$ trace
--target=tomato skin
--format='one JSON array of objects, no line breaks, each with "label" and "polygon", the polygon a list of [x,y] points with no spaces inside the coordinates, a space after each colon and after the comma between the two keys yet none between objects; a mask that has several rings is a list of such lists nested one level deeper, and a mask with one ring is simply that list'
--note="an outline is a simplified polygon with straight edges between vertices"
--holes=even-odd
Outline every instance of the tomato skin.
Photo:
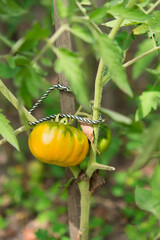
[{"label": "tomato skin", "polygon": [[46,121],[39,124],[33,129],[29,136],[28,143],[31,153],[39,160],[45,163],[58,165],[64,167],[74,166],[78,165],[82,161],[83,161],[86,156],[88,152],[89,146],[88,140],[85,134],[81,131],[71,126],[68,126],[64,124],[53,122]]},{"label": "tomato skin", "polygon": [[97,147],[101,155],[102,154],[109,148],[109,147],[111,140],[111,133],[110,129],[106,123],[101,123],[99,127],[98,140],[98,142]]}]

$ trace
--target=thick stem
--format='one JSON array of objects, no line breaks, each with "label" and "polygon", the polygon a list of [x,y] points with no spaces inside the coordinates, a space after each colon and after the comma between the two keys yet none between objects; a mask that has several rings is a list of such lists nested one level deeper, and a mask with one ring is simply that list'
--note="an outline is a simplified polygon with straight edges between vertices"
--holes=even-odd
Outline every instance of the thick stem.
[{"label": "thick stem", "polygon": [[89,227],[89,222],[90,206],[90,195],[89,186],[89,182],[83,181],[82,181],[78,183],[80,191],[81,199],[81,203],[80,201],[81,208],[80,225],[79,235],[81,235],[81,239],[84,240],[88,240],[88,236],[89,230],[88,225]]}]

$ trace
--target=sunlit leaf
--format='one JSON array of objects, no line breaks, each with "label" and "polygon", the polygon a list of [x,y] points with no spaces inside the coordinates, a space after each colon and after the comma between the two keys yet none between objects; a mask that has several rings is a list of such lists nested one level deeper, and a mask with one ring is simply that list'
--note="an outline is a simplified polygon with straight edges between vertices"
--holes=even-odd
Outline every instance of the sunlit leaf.
[{"label": "sunlit leaf", "polygon": [[149,26],[152,30],[160,32],[160,23],[159,25],[160,21],[160,11],[155,11],[153,14],[152,18],[148,21],[148,24]]},{"label": "sunlit leaf", "polygon": [[133,95],[133,94],[127,79],[126,73],[122,65],[121,61],[121,57],[117,48],[114,44],[107,36],[103,34],[99,34],[98,36],[97,34],[97,48],[99,52],[99,53],[103,60],[106,67],[108,67],[108,69],[111,75],[112,79],[117,86],[123,91],[127,94],[132,97]]},{"label": "sunlit leaf", "polygon": [[18,142],[15,136],[13,128],[10,126],[9,122],[6,118],[1,112],[0,114],[0,133],[4,139],[5,139],[18,150],[19,150],[19,147]]},{"label": "sunlit leaf", "polygon": [[152,109],[156,110],[158,106],[158,105],[160,102],[160,92],[158,91],[146,91],[148,92],[143,92],[141,96],[139,98],[140,101],[139,106],[137,112],[136,110],[135,120],[138,121],[143,118],[147,116],[150,112]]},{"label": "sunlit leaf", "polygon": [[113,120],[117,122],[129,125],[133,122],[132,121],[130,118],[123,115],[117,112],[104,108],[101,107],[100,110],[100,112],[108,116]]},{"label": "sunlit leaf", "polygon": [[107,12],[113,15],[114,16],[118,17],[122,17],[122,18],[134,21],[138,21],[139,23],[142,22],[146,22],[149,18],[150,20],[150,16],[145,14],[145,13],[142,12],[138,9],[134,9],[126,8],[125,9],[123,5],[116,5],[109,9],[107,9]]},{"label": "sunlit leaf", "polygon": [[71,30],[72,34],[73,34],[78,37],[84,41],[88,43],[93,43],[93,38],[91,34],[84,26],[82,27],[78,25],[73,25]]},{"label": "sunlit leaf", "polygon": [[140,35],[145,33],[149,31],[149,27],[145,24],[142,24],[140,25],[134,29],[133,30],[134,35]]}]

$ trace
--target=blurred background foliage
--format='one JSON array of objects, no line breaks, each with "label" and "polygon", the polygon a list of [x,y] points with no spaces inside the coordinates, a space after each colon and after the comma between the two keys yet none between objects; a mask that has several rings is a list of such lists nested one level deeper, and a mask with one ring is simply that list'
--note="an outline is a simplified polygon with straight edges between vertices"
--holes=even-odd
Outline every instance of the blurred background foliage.
[{"label": "blurred background foliage", "polygon": [[[110,82],[104,87],[101,111],[112,132],[112,142],[107,152],[98,157],[98,161],[105,164],[110,164],[116,167],[116,173],[100,172],[107,182],[93,194],[90,228],[91,240],[124,239],[135,240],[152,239],[158,239],[160,234],[158,224],[160,216],[159,201],[160,167],[156,167],[159,160],[160,138],[159,107],[160,89],[159,83],[160,75],[159,53],[155,52],[138,61],[131,67],[127,68],[127,75],[131,86],[134,92],[134,97],[130,98],[119,90],[115,85]],[[65,176],[65,169],[40,163],[31,156],[27,144],[27,134],[23,133],[18,136],[20,152],[7,143],[0,147],[0,238],[4,240],[23,239],[28,240],[32,239],[47,240],[55,239],[68,240],[67,209],[67,196]],[[17,0],[0,0],[0,77],[9,89],[16,95],[20,102],[30,109],[35,101],[45,92],[50,85],[55,84],[57,78],[53,66],[56,56],[49,48],[42,57],[40,51],[54,31],[54,18],[52,0],[27,0],[23,1]],[[148,24],[152,31],[148,32],[140,14],[141,22],[126,22],[114,41],[121,57],[127,61],[151,49],[154,43],[159,47],[159,28],[157,24],[160,14],[157,10]],[[98,50],[90,32],[86,29],[73,24],[72,32],[74,36],[75,48],[84,60],[82,64],[85,74],[85,81],[90,99],[93,99],[94,80],[97,68]],[[107,33],[113,25],[111,16],[113,9],[106,15],[107,4],[113,7],[119,4],[125,4],[126,1],[112,0],[103,5],[103,1],[95,1],[99,8],[90,10],[89,5],[92,1],[82,1],[89,12],[90,19],[97,24],[103,23],[102,29]],[[60,112],[59,92],[56,90],[47,97],[41,106],[34,112],[37,118]],[[1,103],[0,107],[14,129],[20,127],[21,119],[18,113],[1,94]],[[151,0],[137,1],[141,8],[150,7],[154,4]],[[70,55],[74,67],[74,59],[79,65],[79,58],[67,52],[62,52],[62,57]],[[67,15],[65,6],[59,5],[59,14],[63,19]],[[69,21],[75,15],[71,4]],[[0,121],[5,122],[1,115]],[[84,168],[86,159],[82,164]]]}]

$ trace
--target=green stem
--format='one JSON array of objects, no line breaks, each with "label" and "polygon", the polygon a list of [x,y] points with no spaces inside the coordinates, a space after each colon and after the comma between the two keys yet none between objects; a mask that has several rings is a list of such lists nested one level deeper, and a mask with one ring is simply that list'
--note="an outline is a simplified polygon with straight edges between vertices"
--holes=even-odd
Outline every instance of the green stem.
[{"label": "green stem", "polygon": [[[138,56],[127,62],[123,64],[123,67],[126,68],[130,66],[139,60],[148,55],[160,49],[160,46],[156,47],[155,47],[144,53]],[[108,73],[107,75],[103,77],[102,83],[103,87],[111,78],[110,74]]]},{"label": "green stem", "polygon": [[146,14],[150,13],[160,4],[160,0],[157,1],[157,3],[156,1],[154,5],[153,3],[153,6],[149,9],[146,11]]},{"label": "green stem", "polygon": [[88,236],[89,230],[88,225],[89,227],[89,222],[90,206],[90,195],[89,186],[89,182],[83,181],[82,181],[78,183],[79,188],[81,197],[81,204],[80,202],[81,208],[80,225],[80,229],[79,234],[81,235],[81,239],[84,240],[88,240]]},{"label": "green stem", "polygon": [[[79,183],[79,187],[81,195],[81,213],[80,224],[80,228],[82,239],[83,240],[88,240],[89,222],[90,199],[89,184],[89,183],[83,181]],[[99,109],[101,105],[102,93],[103,86],[102,82],[104,70],[104,63],[102,59],[100,59],[100,60],[95,81],[95,92],[94,96],[93,115],[93,120],[98,120],[99,118]],[[90,179],[93,173],[96,169],[110,170],[114,170],[114,168],[96,163],[96,151],[93,147],[91,144],[91,146],[90,155],[86,172],[86,174],[89,178]],[[115,36],[120,27],[121,23],[123,22],[123,18],[119,18],[111,31],[108,37],[112,40]],[[97,144],[98,134],[98,126],[94,126],[94,132],[95,142],[94,140],[95,145]],[[136,1],[137,0],[130,0],[127,5],[127,7],[132,7]]]}]

